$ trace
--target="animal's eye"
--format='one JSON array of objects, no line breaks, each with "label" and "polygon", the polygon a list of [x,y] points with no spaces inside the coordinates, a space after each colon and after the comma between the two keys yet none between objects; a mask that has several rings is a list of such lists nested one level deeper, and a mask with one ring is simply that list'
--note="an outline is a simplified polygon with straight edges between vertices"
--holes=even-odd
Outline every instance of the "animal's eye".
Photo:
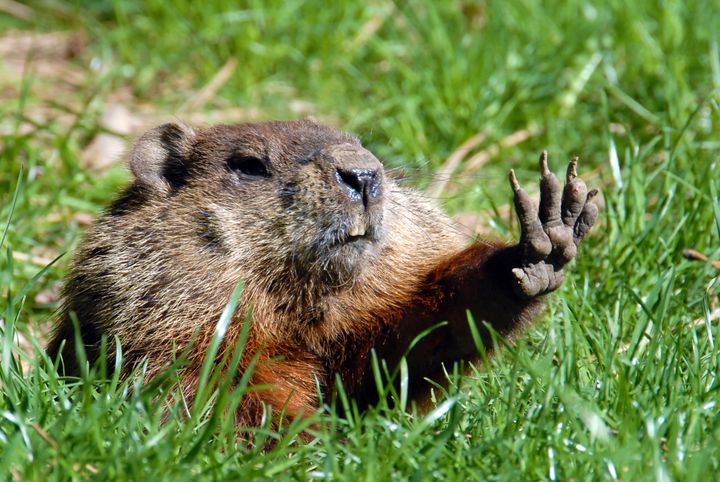
[{"label": "animal's eye", "polygon": [[229,168],[234,171],[248,176],[257,177],[269,178],[270,174],[264,161],[258,158],[252,156],[232,155],[227,162]]}]

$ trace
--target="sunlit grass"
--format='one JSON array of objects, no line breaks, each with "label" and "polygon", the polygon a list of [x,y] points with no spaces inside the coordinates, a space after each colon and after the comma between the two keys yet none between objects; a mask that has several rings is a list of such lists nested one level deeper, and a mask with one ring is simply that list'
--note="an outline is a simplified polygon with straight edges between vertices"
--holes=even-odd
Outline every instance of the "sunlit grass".
[{"label": "sunlit grass", "polygon": [[[85,31],[86,45],[69,63],[86,76],[73,90],[57,80],[57,92],[44,86],[42,72],[29,69],[14,86],[15,95],[0,102],[0,317],[2,321],[0,383],[0,475],[11,480],[176,480],[180,479],[495,480],[713,480],[720,469],[718,271],[708,264],[683,259],[680,252],[690,246],[717,260],[720,256],[720,154],[720,67],[716,2],[477,2],[247,2],[191,2],[175,5],[161,0],[78,3],[38,2],[31,20],[0,18],[0,29]],[[130,112],[184,120],[196,112],[177,112],[233,58],[238,65],[219,90],[196,109],[203,115],[243,108],[255,118],[293,118],[311,114],[354,132],[391,167],[403,167],[409,182],[423,187],[459,145],[481,131],[488,137],[469,154],[485,153],[484,165],[475,171],[462,162],[438,200],[456,215],[479,214],[482,231],[506,238],[517,235],[507,207],[511,195],[504,175],[511,166],[532,191],[539,150],[549,148],[552,166],[559,171],[570,156],[580,155],[583,176],[603,191],[607,209],[545,314],[514,346],[501,348],[494,359],[453,382],[426,415],[400,411],[401,394],[361,415],[341,395],[309,420],[294,422],[276,434],[269,425],[256,429],[255,444],[246,442],[222,411],[234,407],[244,391],[215,390],[221,381],[210,374],[203,405],[190,410],[173,387],[173,370],[148,386],[91,371],[77,381],[62,381],[43,354],[42,345],[57,300],[52,297],[87,220],[109,201],[128,178],[120,166],[96,173],[82,163],[84,147],[103,129],[99,117],[110,102],[125,102]],[[305,429],[316,435],[308,444],[297,436]],[[523,141],[507,142],[517,132],[529,134]],[[332,403],[342,406],[345,417],[335,416]]]}]

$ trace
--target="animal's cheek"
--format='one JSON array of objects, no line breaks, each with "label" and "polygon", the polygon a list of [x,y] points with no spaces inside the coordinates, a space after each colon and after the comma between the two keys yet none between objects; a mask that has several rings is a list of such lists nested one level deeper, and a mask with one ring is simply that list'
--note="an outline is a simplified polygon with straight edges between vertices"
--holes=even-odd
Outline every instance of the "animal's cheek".
[{"label": "animal's cheek", "polygon": [[305,245],[309,248],[320,237],[323,230],[327,223],[327,217],[322,215],[317,208],[303,206],[303,208],[295,211],[292,215],[291,221],[287,227],[287,235],[294,245],[299,246]]},{"label": "animal's cheek", "polygon": [[301,195],[305,203],[322,200],[333,199],[335,203],[340,202],[344,195],[340,185],[337,180],[335,174],[335,167],[323,164],[312,164],[307,166],[296,174],[290,184],[296,186],[299,195]]},{"label": "animal's cheek", "polygon": [[287,208],[288,216],[299,214],[303,215],[308,218],[313,218],[317,221],[321,221],[329,216],[336,214],[336,213],[343,208],[338,198],[340,193],[336,190],[332,189],[319,179],[313,179],[302,185],[298,185],[292,195],[288,196],[283,206]]}]

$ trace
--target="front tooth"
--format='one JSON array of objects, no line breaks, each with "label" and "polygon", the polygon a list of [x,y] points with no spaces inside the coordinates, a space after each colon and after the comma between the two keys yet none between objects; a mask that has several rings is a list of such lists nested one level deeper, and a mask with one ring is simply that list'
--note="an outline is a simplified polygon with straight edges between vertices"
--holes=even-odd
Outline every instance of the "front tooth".
[{"label": "front tooth", "polygon": [[358,217],[354,221],[349,230],[349,236],[363,236],[366,234],[367,224],[365,219]]}]

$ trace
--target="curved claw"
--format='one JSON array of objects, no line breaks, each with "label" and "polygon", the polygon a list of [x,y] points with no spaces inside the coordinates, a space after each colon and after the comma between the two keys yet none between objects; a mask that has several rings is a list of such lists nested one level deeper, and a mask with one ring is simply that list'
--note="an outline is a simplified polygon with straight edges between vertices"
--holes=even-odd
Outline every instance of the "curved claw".
[{"label": "curved claw", "polygon": [[508,175],[513,191],[516,192],[520,190],[520,187],[513,169],[511,169]]},{"label": "curved claw", "polygon": [[561,201],[563,189],[558,178],[548,169],[548,160],[547,151],[543,151],[540,157],[540,168],[541,172],[540,187],[540,197],[539,212],[541,223],[545,229],[555,227],[562,224],[561,217]]},{"label": "curved claw", "polygon": [[539,159],[541,175],[543,177],[548,175],[551,174],[549,169],[548,166],[548,154],[547,150],[543,150],[541,154]]},{"label": "curved claw", "polygon": [[577,164],[579,159],[576,155],[576,157],[573,157],[568,165],[566,179],[566,183],[571,183],[576,177],[577,179]]}]

